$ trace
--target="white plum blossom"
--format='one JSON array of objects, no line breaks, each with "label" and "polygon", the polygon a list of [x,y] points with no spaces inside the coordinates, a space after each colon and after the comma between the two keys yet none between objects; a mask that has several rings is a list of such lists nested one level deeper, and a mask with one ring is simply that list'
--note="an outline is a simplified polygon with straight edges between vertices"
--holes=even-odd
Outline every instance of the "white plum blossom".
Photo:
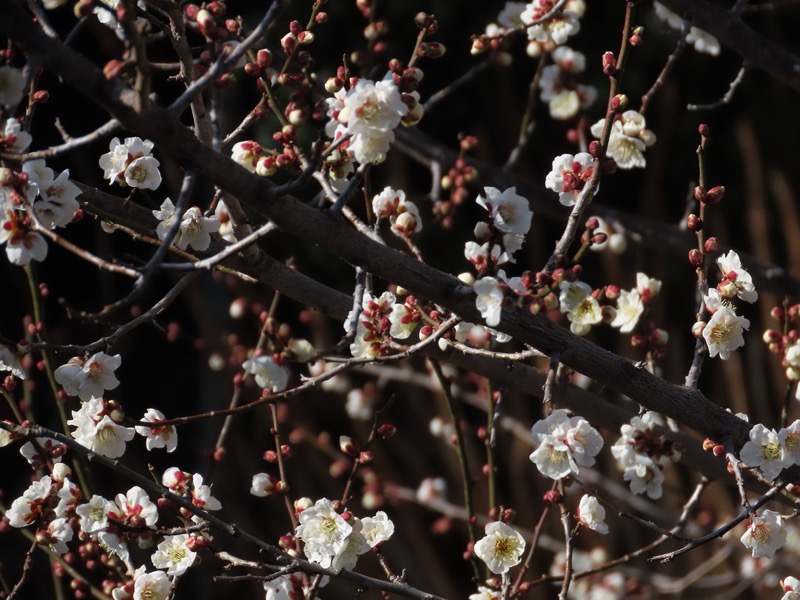
[{"label": "white plum blossom", "polygon": [[32,230],[26,221],[17,216],[16,212],[7,211],[4,219],[0,219],[0,244],[6,243],[6,253],[9,260],[12,264],[23,266],[27,265],[33,260],[40,262],[45,259],[48,251],[47,243],[41,234]]},{"label": "white plum blossom", "polygon": [[57,368],[54,374],[56,382],[62,385],[65,392],[71,396],[77,395],[82,401],[87,401],[93,397],[102,397],[105,390],[114,390],[120,383],[113,372],[122,364],[120,355],[111,356],[99,351],[86,360],[76,357],[70,359],[68,363]]},{"label": "white plum blossom", "polygon": [[362,533],[366,539],[370,547],[374,548],[391,537],[394,531],[394,524],[383,511],[378,511],[374,517],[368,517],[361,519]]},{"label": "white plum blossom", "polygon": [[242,366],[245,371],[255,376],[256,383],[263,389],[271,391],[273,393],[279,393],[287,388],[289,376],[289,372],[287,368],[277,363],[273,357],[265,355],[259,355],[244,362]]},{"label": "white plum blossom", "polygon": [[621,290],[617,302],[616,315],[614,319],[610,326],[619,328],[621,333],[631,333],[636,326],[644,310],[644,306],[638,290],[635,289],[629,292],[625,290]]},{"label": "white plum blossom", "polygon": [[511,260],[507,253],[497,244],[492,245],[491,250],[489,248],[490,243],[487,242],[482,245],[472,241],[466,241],[464,253],[466,259],[475,266],[476,270],[480,273],[488,267],[490,262],[497,267]]},{"label": "white plum blossom", "polygon": [[[620,169],[644,168],[646,164],[644,153],[645,149],[655,143],[656,137],[654,133],[647,129],[644,116],[636,111],[628,110],[623,113],[612,123],[610,136],[607,151],[607,155],[615,160]],[[604,125],[604,120],[600,120],[591,127],[591,133],[597,138],[601,137]]]},{"label": "white plum blossom", "polygon": [[163,571],[157,570],[152,572],[139,575],[135,580],[134,587],[133,600],[168,600],[171,583],[169,576]]},{"label": "white plum blossom", "polygon": [[781,600],[800,600],[800,580],[792,576],[784,578],[780,583],[781,588],[785,593],[781,598]]},{"label": "white plum blossom", "polygon": [[[710,357],[720,356],[721,360],[727,360],[730,356],[732,351],[744,345],[743,331],[749,329],[750,323],[748,319],[738,316],[727,306],[721,305],[714,312],[710,319],[702,330],[702,335],[706,342]],[[706,296],[703,301],[710,297]]]},{"label": "white plum blossom", "polygon": [[[697,52],[708,54],[712,56],[718,56],[721,49],[720,43],[716,38],[705,31],[691,26],[686,38],[686,42],[692,45]],[[657,16],[668,24],[672,29],[679,30],[683,28],[683,18],[679,15],[666,7],[661,3],[657,1],[654,4],[655,11]]]},{"label": "white plum blossom", "polygon": [[220,227],[220,221],[216,216],[206,217],[198,207],[193,206],[186,211],[181,219],[180,232],[175,241],[175,245],[180,249],[184,250],[190,247],[196,250],[201,251],[207,250],[211,242],[211,238],[210,234],[218,231]]},{"label": "white plum blossom", "polygon": [[663,425],[663,418],[657,413],[649,411],[640,416],[632,417],[630,423],[623,424],[620,429],[621,436],[611,449],[612,454],[617,461],[619,468],[624,471],[623,479],[630,482],[631,491],[636,494],[646,493],[653,499],[659,498],[662,492],[661,485],[664,479],[663,468],[680,459],[681,453],[680,446],[676,446],[669,438],[656,432],[656,425]]},{"label": "white plum blossom", "polygon": [[156,568],[166,570],[167,575],[174,576],[181,576],[191,567],[196,558],[196,552],[190,549],[189,544],[190,536],[187,534],[177,534],[179,535],[166,536],[162,542],[158,544],[156,551],[151,557],[151,561]]},{"label": "white plum blossom", "polygon": [[[553,160],[552,167],[545,180],[545,187],[559,194],[559,200],[562,205],[569,207],[573,206],[593,171],[594,159],[590,154],[581,151],[577,155],[563,154]],[[595,193],[599,190],[599,186],[595,186]]]},{"label": "white plum blossom", "polygon": [[32,142],[32,138],[31,134],[23,130],[21,124],[17,119],[9,118],[2,125],[2,137],[0,137],[0,142],[10,151],[21,153],[28,149]]},{"label": "white plum blossom", "polygon": [[[582,336],[589,332],[592,326],[602,322],[602,311],[598,301],[590,292],[584,296],[573,309],[567,312],[567,317],[571,324],[570,329],[574,334]],[[562,304],[562,312],[564,310]]]},{"label": "white plum blossom", "polygon": [[434,500],[446,498],[448,488],[446,480],[440,477],[432,478],[429,477],[422,480],[417,488],[415,496],[418,502],[424,505]]},{"label": "white plum blossom", "polygon": [[10,347],[0,344],[0,371],[9,371],[11,374],[20,379],[26,379],[26,374],[23,369],[20,361],[17,355]]},{"label": "white plum blossom", "polygon": [[533,442],[538,447],[530,456],[530,460],[534,463],[542,474],[553,479],[560,479],[572,473],[578,473],[580,467],[590,467],[594,465],[596,456],[602,447],[603,440],[599,433],[582,417],[571,417],[563,410],[555,410],[545,419],[536,422],[532,429]]},{"label": "white plum blossom", "polygon": [[760,516],[751,516],[749,526],[740,539],[743,545],[752,551],[752,557],[772,558],[776,551],[785,545],[787,538],[787,533],[782,515],[774,511],[766,509]]},{"label": "white plum blossom", "polygon": [[256,142],[248,140],[236,143],[232,149],[232,160],[242,166],[249,171],[255,173],[259,160],[262,156],[263,150],[262,146]]},{"label": "white plum blossom", "polygon": [[299,523],[296,529],[295,536],[303,541],[303,551],[309,561],[317,563],[326,568],[330,568],[335,557],[344,551],[348,543],[348,538],[353,530],[353,526],[334,510],[330,500],[324,498],[317,501],[313,506],[302,511],[299,516]]},{"label": "white plum blossom", "polygon": [[574,75],[584,71],[586,60],[583,54],[565,46],[559,46],[551,55],[555,63],[544,67],[539,81],[540,95],[541,100],[548,103],[551,117],[558,120],[568,120],[575,116],[581,108],[586,108],[593,103],[597,95],[597,91],[594,87],[577,84]]},{"label": "white plum blossom", "polygon": [[263,582],[263,587],[266,593],[265,600],[296,600],[303,597],[302,592],[302,579],[300,574],[291,573],[283,575],[275,579]]},{"label": "white plum blossom", "polygon": [[766,478],[773,480],[780,474],[782,470],[792,464],[791,460],[787,461],[784,447],[781,442],[777,433],[773,430],[767,429],[763,424],[755,424],[749,434],[750,440],[744,444],[740,452],[740,460],[748,467],[760,469]]},{"label": "white plum blossom", "polygon": [[207,485],[203,483],[203,477],[199,474],[192,474],[192,491],[191,495],[193,504],[209,511],[215,511],[221,509],[222,505],[218,499],[211,495],[211,486]]},{"label": "white plum blossom", "polygon": [[113,511],[117,508],[114,503],[98,495],[94,495],[88,503],[82,504],[76,507],[76,514],[80,517],[79,524],[81,531],[91,534],[100,532],[105,530],[108,525],[108,521],[107,516],[109,511]]},{"label": "white plum blossom", "polygon": [[358,163],[377,163],[383,161],[394,138],[394,130],[408,112],[408,107],[404,104],[398,87],[391,79],[375,82],[361,78],[344,96],[329,103],[329,115],[338,123],[332,136],[336,140],[347,135],[351,136],[347,149]]},{"label": "white plum blossom", "polygon": [[627,465],[623,473],[623,479],[629,482],[632,493],[637,494],[645,493],[652,499],[659,499],[662,495],[662,485],[665,478],[662,469],[648,456],[640,454],[636,454],[632,463]]},{"label": "white plum blossom", "polygon": [[67,422],[76,429],[71,433],[75,440],[91,450],[109,458],[118,458],[125,453],[126,443],[133,439],[135,432],[133,428],[123,426],[113,421],[107,412],[102,398],[93,397],[87,402],[83,402],[78,411],[72,411],[72,419]]},{"label": "white plum blossom", "polygon": [[259,473],[253,476],[251,484],[250,493],[255,496],[260,497],[265,497],[270,496],[276,493],[279,480],[271,475],[264,473]]},{"label": "white plum blossom", "polygon": [[483,189],[487,197],[477,196],[476,203],[487,210],[495,228],[503,234],[503,243],[509,255],[520,249],[530,228],[533,214],[529,206],[528,200],[516,193],[516,188],[512,187],[502,191],[496,188],[487,186]]},{"label": "white plum blossom", "polygon": [[724,297],[730,298],[735,296],[746,302],[751,303],[757,302],[758,294],[754,286],[751,275],[742,267],[741,261],[737,253],[732,250],[726,254],[719,256],[716,261],[720,268],[723,276],[723,281],[719,284],[717,288]]},{"label": "white plum blossom", "polygon": [[47,527],[37,533],[37,539],[42,539],[48,543],[51,548],[56,554],[62,555],[69,551],[67,544],[73,539],[74,532],[66,518],[61,517],[55,519],[48,523]]},{"label": "white plum blossom", "polygon": [[396,190],[388,186],[373,198],[372,207],[377,218],[384,218],[389,220],[392,232],[399,237],[407,237],[422,230],[422,222],[418,208],[413,202],[406,200],[404,190]]},{"label": "white plum blossom", "polygon": [[474,282],[473,288],[476,294],[476,306],[488,326],[495,326],[500,323],[502,306],[504,294],[499,281],[493,277],[485,277]]},{"label": "white plum blossom", "polygon": [[52,479],[48,476],[43,476],[40,480],[33,482],[26,490],[21,497],[15,499],[5,514],[11,526],[19,528],[24,527],[33,523],[43,516],[44,504],[46,499],[52,495],[54,491]]},{"label": "white plum blossom", "polygon": [[497,590],[484,586],[478,586],[477,592],[469,596],[468,600],[501,600],[501,591]]},{"label": "white plum blossom", "polygon": [[475,555],[485,562],[489,570],[495,574],[504,574],[512,567],[520,563],[525,547],[525,541],[521,534],[507,524],[498,521],[488,523],[485,527],[486,536],[476,542],[474,548]]},{"label": "white plum blossom", "polygon": [[800,464],[800,420],[796,420],[786,427],[781,429],[778,433],[778,438],[785,455],[787,466],[791,466],[796,464]]},{"label": "white plum blossom", "polygon": [[0,104],[8,108],[17,105],[22,99],[25,86],[25,78],[20,70],[6,65],[0,66]]},{"label": "white plum blossom", "polygon": [[56,177],[52,177],[52,171],[47,169],[51,173],[50,177],[35,182],[39,191],[40,199],[34,202],[33,208],[39,221],[47,228],[64,227],[69,224],[80,207],[77,198],[82,192],[76,185],[69,180],[69,171],[65,170]]},{"label": "white plum blossom", "polygon": [[353,529],[346,539],[344,547],[333,557],[330,568],[337,573],[342,570],[352,570],[355,566],[359,556],[369,551],[370,546],[365,537],[360,531],[361,525],[360,520],[354,518]]},{"label": "white plum blossom", "polygon": [[[176,449],[178,440],[176,428],[172,425],[152,427],[144,426],[135,426],[135,432],[146,438],[146,447],[148,451],[158,448],[165,448],[168,453]],[[165,420],[165,415],[156,409],[150,408],[146,412],[140,421],[154,423]]]},{"label": "white plum blossom", "polygon": [[577,14],[570,10],[564,9],[550,18],[542,20],[557,4],[555,0],[534,0],[526,6],[520,17],[521,21],[527,28],[528,38],[542,44],[551,43],[557,45],[564,44],[569,37],[578,33],[580,29],[580,24]]},{"label": "white plum blossom", "polygon": [[647,303],[654,299],[660,292],[662,281],[653,278],[649,278],[645,273],[637,272],[637,279],[636,288],[643,302]]},{"label": "white plum blossom", "polygon": [[582,525],[605,536],[609,531],[608,526],[604,521],[606,514],[604,507],[598,501],[596,497],[585,494],[580,501],[578,509],[578,519]]},{"label": "white plum blossom", "polygon": [[161,175],[158,169],[160,162],[152,156],[153,142],[136,137],[128,137],[122,144],[116,136],[109,144],[109,152],[101,156],[99,163],[100,168],[104,170],[104,178],[108,179],[111,184],[127,185],[131,187],[156,190],[161,182]]}]

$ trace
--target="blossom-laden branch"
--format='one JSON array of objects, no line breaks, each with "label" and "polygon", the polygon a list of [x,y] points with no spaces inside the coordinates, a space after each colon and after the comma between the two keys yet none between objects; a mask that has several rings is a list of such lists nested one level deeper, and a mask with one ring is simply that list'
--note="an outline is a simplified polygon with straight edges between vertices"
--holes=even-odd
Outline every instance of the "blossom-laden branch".
[{"label": "blossom-laden branch", "polygon": [[122,464],[117,460],[112,460],[85,447],[66,435],[38,426],[18,426],[5,422],[0,422],[0,429],[24,438],[46,438],[55,440],[69,448],[84,460],[96,463],[121,474],[155,496],[167,499],[175,505],[204,520],[212,527],[252,545],[266,554],[279,565],[286,566],[290,565],[310,574],[338,577],[355,582],[361,586],[420,600],[444,600],[437,596],[417,590],[410,586],[379,580],[353,572],[333,570],[321,567],[317,564],[293,557],[285,553],[280,549],[265,542],[234,524],[223,520],[184,497],[174,493],[168,488],[136,472]]}]

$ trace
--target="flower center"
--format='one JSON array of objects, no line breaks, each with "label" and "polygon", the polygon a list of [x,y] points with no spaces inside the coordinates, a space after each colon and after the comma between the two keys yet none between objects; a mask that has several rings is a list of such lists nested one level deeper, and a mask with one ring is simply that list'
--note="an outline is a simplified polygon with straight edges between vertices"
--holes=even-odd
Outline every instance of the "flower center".
[{"label": "flower center", "polygon": [[774,442],[770,442],[762,446],[762,453],[765,459],[770,460],[777,460],[780,456],[780,445]]}]

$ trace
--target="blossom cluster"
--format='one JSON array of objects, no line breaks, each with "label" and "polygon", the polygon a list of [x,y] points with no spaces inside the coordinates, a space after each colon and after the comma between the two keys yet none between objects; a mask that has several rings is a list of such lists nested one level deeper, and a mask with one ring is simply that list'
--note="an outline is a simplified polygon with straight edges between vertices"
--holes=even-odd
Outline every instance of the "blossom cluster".
[{"label": "blossom cluster", "polygon": [[392,233],[400,237],[407,237],[414,233],[418,233],[422,228],[421,218],[417,206],[407,199],[404,190],[395,190],[387,185],[382,192],[373,197],[372,209],[377,219],[385,219],[389,221]]},{"label": "blossom cluster", "polygon": [[359,163],[378,163],[384,160],[394,137],[394,130],[409,111],[404,102],[397,84],[391,79],[374,82],[367,79],[360,79],[348,90],[342,88],[328,101],[328,113],[331,119],[325,131],[336,142],[346,143],[347,152]]},{"label": "blossom cluster", "polygon": [[[646,128],[646,120],[642,114],[633,110],[628,110],[616,115],[611,125],[611,130],[606,155],[614,160],[618,168],[623,169],[643,168],[647,165],[644,151],[655,143],[656,137],[652,131]],[[601,138],[605,124],[605,120],[601,119],[591,126],[590,131],[597,139]]]},{"label": "blossom cluster", "polygon": [[104,178],[108,179],[110,184],[126,185],[135,188],[155,190],[161,185],[160,162],[152,156],[153,142],[136,137],[128,137],[122,142],[116,137],[111,140],[109,147],[109,152],[100,157],[99,163],[104,172]]},{"label": "blossom cluster", "polygon": [[163,241],[167,236],[170,230],[179,223],[177,232],[172,243],[181,250],[185,250],[190,247],[199,251],[207,250],[211,241],[211,233],[216,233],[220,228],[220,221],[217,215],[206,217],[198,207],[192,206],[179,216],[171,199],[167,198],[161,203],[160,210],[153,210],[152,214],[160,221],[156,229],[157,237]]},{"label": "blossom cluster", "polygon": [[662,417],[655,412],[649,411],[640,416],[633,417],[629,424],[621,425],[621,436],[610,450],[623,474],[623,479],[629,482],[631,491],[635,494],[646,493],[651,499],[659,499],[662,494],[662,484],[664,480],[663,468],[680,459],[682,452],[681,446],[656,431],[656,427],[663,425]]},{"label": "blossom cluster", "polygon": [[402,339],[407,339],[422,320],[422,315],[416,304],[416,297],[408,296],[403,304],[396,303],[396,296],[390,292],[385,292],[378,298],[365,291],[362,301],[362,312],[357,315],[350,314],[345,322],[345,330],[357,318],[355,338],[349,347],[353,357],[376,357],[386,354],[390,348],[391,338]]},{"label": "blossom cluster", "polygon": [[543,420],[537,421],[532,428],[533,443],[538,447],[529,457],[542,474],[555,480],[579,473],[580,467],[590,467],[594,465],[596,456],[603,446],[603,440],[599,433],[584,418],[577,416],[570,417],[566,411],[558,409],[553,411]]},{"label": "blossom cluster", "polygon": [[749,320],[736,314],[733,302],[735,298],[751,303],[755,302],[758,296],[750,275],[743,267],[737,254],[732,250],[716,259],[722,273],[722,279],[715,289],[710,289],[704,297],[705,310],[712,315],[707,322],[699,321],[692,327],[695,335],[702,336],[706,343],[710,358],[719,355],[721,359],[726,360],[730,357],[732,351],[744,345],[743,332],[749,329]]},{"label": "blossom cluster", "polygon": [[750,440],[744,444],[739,455],[741,461],[747,466],[753,468],[759,468],[767,479],[774,480],[784,469],[800,463],[800,419],[777,431],[766,428],[763,424],[757,424],[752,427],[749,434]]},{"label": "blossom cluster", "polygon": [[335,572],[343,569],[352,570],[355,566],[359,556],[376,547],[390,538],[394,531],[394,525],[384,512],[380,511],[373,517],[359,519],[349,512],[337,512],[330,500],[323,498],[311,505],[310,500],[299,514],[295,536],[303,542],[303,551],[307,559]]},{"label": "blossom cluster", "polygon": [[588,108],[596,99],[597,91],[595,87],[576,83],[575,75],[582,73],[585,69],[586,59],[583,53],[574,50],[566,46],[560,46],[552,52],[553,65],[544,66],[539,82],[541,100],[548,104],[550,117],[557,120],[568,120],[576,116],[580,110]]}]

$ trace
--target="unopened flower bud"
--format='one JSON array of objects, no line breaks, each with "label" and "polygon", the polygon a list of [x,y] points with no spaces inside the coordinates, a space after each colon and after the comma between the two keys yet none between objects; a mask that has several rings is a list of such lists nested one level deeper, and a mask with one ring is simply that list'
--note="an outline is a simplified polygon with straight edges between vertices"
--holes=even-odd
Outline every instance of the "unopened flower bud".
[{"label": "unopened flower bud", "polygon": [[618,94],[612,98],[611,103],[611,107],[614,111],[619,112],[626,110],[629,102],[628,97],[624,94]]},{"label": "unopened flower bud", "polygon": [[707,193],[704,187],[700,186],[696,186],[694,189],[694,198],[698,201],[703,202],[707,201],[706,200]]},{"label": "unopened flower bud", "polygon": [[713,253],[718,252],[719,248],[719,239],[715,237],[711,237],[704,241],[704,248],[705,252],[709,254]]},{"label": "unopened flower bud", "polygon": [[40,104],[46,103],[49,99],[49,92],[46,90],[39,90],[34,93],[33,98],[33,102]]},{"label": "unopened flower bud", "polygon": [[691,330],[693,335],[697,338],[702,337],[702,333],[707,323],[703,321],[696,321],[692,326]]},{"label": "unopened flower bud", "polygon": [[562,497],[560,493],[554,490],[550,490],[545,493],[543,497],[543,501],[546,506],[550,506],[562,503]]},{"label": "unopened flower bud", "polygon": [[602,146],[600,142],[595,140],[590,143],[588,148],[589,154],[596,158],[601,155],[602,151]]},{"label": "unopened flower bud", "polygon": [[602,70],[605,75],[609,77],[615,77],[618,71],[617,68],[616,58],[612,52],[607,52],[603,54],[602,61]]},{"label": "unopened flower bud", "polygon": [[418,57],[434,59],[442,57],[446,53],[446,49],[444,45],[438,42],[424,42],[419,45],[416,53]]},{"label": "unopened flower bud", "polygon": [[700,134],[703,138],[708,139],[710,136],[710,129],[708,125],[706,124],[700,124],[698,128],[698,130]]},{"label": "unopened flower bud", "polygon": [[725,186],[716,186],[708,190],[704,202],[708,204],[717,204],[724,198],[725,190]]},{"label": "unopened flower bud", "polygon": [[702,265],[703,261],[703,255],[698,249],[694,248],[694,249],[690,250],[688,256],[690,264],[697,267]]},{"label": "unopened flower bud", "polygon": [[640,26],[635,28],[629,40],[630,44],[633,46],[637,46],[642,43],[643,39],[644,28]]},{"label": "unopened flower bud", "polygon": [[360,445],[357,441],[353,439],[348,436],[340,436],[339,441],[339,446],[341,451],[346,454],[352,457],[357,457],[361,451]]},{"label": "unopened flower bud", "polygon": [[695,232],[700,232],[703,228],[703,222],[701,218],[697,215],[692,213],[687,218],[687,225],[688,229]]},{"label": "unopened flower bud", "polygon": [[394,436],[396,432],[396,429],[394,425],[388,423],[378,426],[377,433],[384,439],[388,439]]}]

